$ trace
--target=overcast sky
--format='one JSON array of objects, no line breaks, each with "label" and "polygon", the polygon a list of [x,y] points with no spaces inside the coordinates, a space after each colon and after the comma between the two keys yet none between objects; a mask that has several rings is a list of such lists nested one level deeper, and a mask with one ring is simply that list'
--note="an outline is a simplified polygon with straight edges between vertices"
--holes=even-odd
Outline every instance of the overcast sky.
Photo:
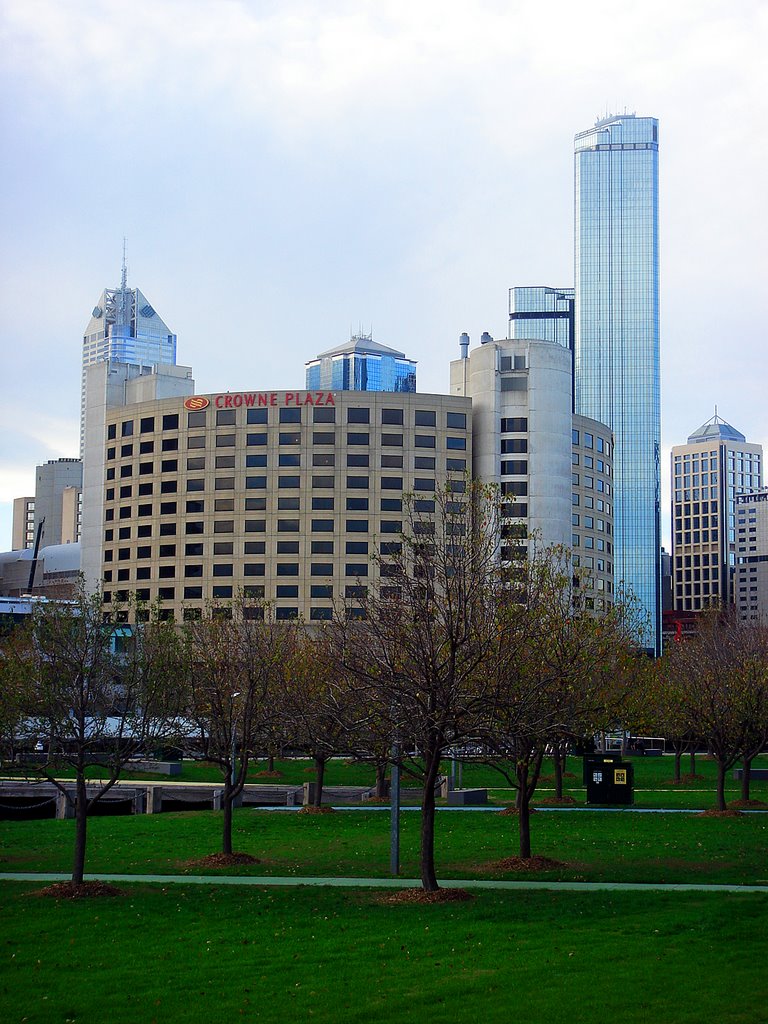
[{"label": "overcast sky", "polygon": [[419,391],[446,392],[460,333],[506,335],[509,286],[526,284],[573,285],[573,136],[606,113],[630,111],[660,119],[663,456],[664,503],[668,503],[669,450],[717,411],[750,439],[767,445],[768,203],[768,3],[764,0],[461,2],[454,0],[295,0],[0,0],[0,85],[4,155],[0,172],[2,402],[0,406],[0,551],[10,547],[12,497],[34,492],[34,466],[46,459],[77,455],[82,334],[102,289],[118,285],[123,237],[127,238],[129,285],[139,287],[178,337],[178,362],[192,366],[198,391],[302,388],[306,361],[362,328],[417,360]]}]

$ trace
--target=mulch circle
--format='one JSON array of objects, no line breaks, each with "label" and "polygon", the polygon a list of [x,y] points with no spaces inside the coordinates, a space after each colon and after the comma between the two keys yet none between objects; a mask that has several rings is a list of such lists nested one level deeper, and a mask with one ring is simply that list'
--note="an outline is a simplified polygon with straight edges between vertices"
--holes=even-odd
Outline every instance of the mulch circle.
[{"label": "mulch circle", "polygon": [[768,805],[765,801],[754,799],[743,800],[739,799],[739,800],[729,802],[728,808],[737,810],[744,809],[754,809],[763,810],[768,809]]},{"label": "mulch circle", "polygon": [[537,804],[544,806],[571,806],[577,803],[576,799],[569,795],[565,795],[561,798],[553,797],[548,797],[537,800]]},{"label": "mulch circle", "polygon": [[77,885],[71,881],[54,883],[38,890],[29,895],[69,899],[84,899],[98,897],[115,897],[125,895],[124,891],[116,887],[101,881],[87,881]]},{"label": "mulch circle", "polygon": [[204,857],[186,862],[184,866],[190,868],[202,867],[206,868],[229,867],[235,866],[259,864],[261,860],[246,853],[233,853],[229,854],[221,853],[215,853]]},{"label": "mulch circle", "polygon": [[390,904],[436,904],[448,902],[465,902],[474,900],[475,896],[466,890],[458,888],[440,888],[436,891],[427,891],[423,889],[411,888],[384,895],[379,898],[379,902]]},{"label": "mulch circle", "polygon": [[334,809],[330,806],[327,805],[319,807],[312,805],[305,805],[300,809],[299,814],[318,815],[332,814],[335,813]]},{"label": "mulch circle", "polygon": [[263,770],[255,773],[255,777],[270,778],[283,778],[283,773],[279,771],[275,770],[271,771],[267,770]]},{"label": "mulch circle", "polygon": [[723,811],[714,808],[712,808],[701,812],[700,816],[720,818],[739,818],[744,816],[740,810],[732,809],[727,809]]},{"label": "mulch circle", "polygon": [[501,871],[531,871],[535,872],[564,869],[568,867],[566,863],[541,856],[535,856],[528,858],[512,856],[485,866],[486,870]]},{"label": "mulch circle", "polygon": [[[508,816],[519,816],[519,809],[513,805],[512,805],[499,812],[501,815]],[[529,807],[529,814],[533,814],[537,813],[536,808],[534,807]]]}]

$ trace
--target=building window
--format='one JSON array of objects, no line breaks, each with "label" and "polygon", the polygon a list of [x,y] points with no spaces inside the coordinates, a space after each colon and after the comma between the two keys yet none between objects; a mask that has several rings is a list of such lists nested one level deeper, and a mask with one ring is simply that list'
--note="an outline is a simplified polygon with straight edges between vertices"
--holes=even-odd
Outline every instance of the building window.
[{"label": "building window", "polygon": [[198,411],[188,412],[187,423],[188,428],[204,427],[206,424],[206,412],[204,411]]},{"label": "building window", "polygon": [[216,411],[216,426],[236,425],[236,412],[234,409],[228,410],[225,409]]},{"label": "building window", "polygon": [[300,424],[302,420],[301,413],[301,408],[281,408],[279,411],[279,422],[282,424]]},{"label": "building window", "polygon": [[466,414],[462,413],[448,412],[446,415],[446,426],[450,429],[466,429]]},{"label": "building window", "polygon": [[313,423],[335,423],[335,408],[321,408],[315,407],[313,410]]},{"label": "building window", "polygon": [[436,427],[436,414],[434,411],[422,410],[415,410],[415,426],[420,427]]},{"label": "building window", "polygon": [[247,409],[247,424],[268,424],[268,408],[258,408],[256,409]]}]

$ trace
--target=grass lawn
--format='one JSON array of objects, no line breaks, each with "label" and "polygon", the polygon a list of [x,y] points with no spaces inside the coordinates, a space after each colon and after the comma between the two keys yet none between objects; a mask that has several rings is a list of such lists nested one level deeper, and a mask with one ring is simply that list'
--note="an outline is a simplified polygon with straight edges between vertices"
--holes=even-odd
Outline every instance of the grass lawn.
[{"label": "grass lawn", "polygon": [[237,1020],[268,1022],[316,1021],[320,1024],[375,1024],[379,1022],[471,1024],[517,1021],[553,1024],[588,1024],[609,1019],[629,1024],[663,1021],[667,1024],[753,1024],[764,1017],[768,989],[764,967],[768,954],[766,899],[762,894],[480,892],[472,902],[423,906],[386,904],[379,892],[358,891],[128,885],[124,897],[60,902],[30,895],[30,884],[0,884],[3,933],[0,960],[0,1006],[4,1024],[217,1024]]},{"label": "grass lawn", "polygon": [[[517,852],[517,819],[494,812],[438,811],[436,830],[437,875],[447,878],[523,878],[613,881],[768,884],[768,814],[755,814],[723,819],[683,814],[633,814],[589,812],[537,812],[532,818],[532,852],[564,863],[565,867],[536,874],[503,871],[488,866]],[[318,816],[245,809],[234,811],[234,848],[259,858],[261,863],[248,867],[227,869],[227,873],[281,876],[336,876],[377,877],[389,874],[389,811],[344,811]],[[95,817],[90,820],[86,871],[102,873],[202,873],[186,862],[220,850],[221,812],[197,811],[148,816]],[[69,871],[71,866],[74,821],[0,821],[0,871]],[[404,877],[418,877],[419,812],[401,814],[401,872]]]},{"label": "grass lawn", "polygon": [[[715,806],[716,765],[699,754],[696,760],[696,773],[702,778],[679,785],[672,785],[673,758],[636,757],[632,759],[634,767],[635,806],[653,808],[682,808],[703,810]],[[314,778],[314,770],[311,760],[297,758],[274,762],[280,777],[266,778],[261,774],[266,768],[266,761],[256,762],[249,771],[248,783],[285,784],[299,785]],[[465,788],[488,788],[491,801],[503,804],[512,802],[514,795],[498,772],[485,766],[469,763],[462,768],[461,781]],[[181,774],[172,778],[156,773],[139,773],[127,769],[124,777],[147,781],[201,783],[206,782],[222,784],[221,772],[214,766],[203,762],[184,760]],[[326,786],[374,786],[375,774],[371,766],[336,758],[327,763],[325,778]],[[567,769],[571,777],[565,779],[565,792],[580,805],[585,805],[586,792],[582,784],[582,762],[580,758],[568,758]],[[534,802],[553,796],[552,768],[550,762],[545,762],[544,775],[534,798]],[[768,802],[768,779],[752,782],[752,798]],[[729,801],[738,800],[741,786],[728,772],[726,796]],[[768,755],[756,759],[755,767],[768,767]],[[89,770],[89,776],[94,779],[101,777],[102,770],[95,767]],[[689,760],[687,756],[683,758],[683,772],[688,772]],[[450,773],[450,764],[446,761],[442,767],[445,774]],[[404,777],[403,786],[418,785]],[[61,778],[73,773],[61,772]]]}]

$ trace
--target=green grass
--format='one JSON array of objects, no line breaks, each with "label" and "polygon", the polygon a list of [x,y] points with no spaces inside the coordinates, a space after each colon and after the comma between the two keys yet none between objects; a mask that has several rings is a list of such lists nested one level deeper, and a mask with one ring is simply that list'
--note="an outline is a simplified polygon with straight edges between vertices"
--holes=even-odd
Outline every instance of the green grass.
[{"label": "green grass", "polygon": [[[768,883],[768,815],[747,815],[733,819],[703,818],[697,815],[541,812],[532,817],[533,852],[565,863],[565,868],[530,875],[492,870],[487,865],[517,853],[517,819],[491,812],[438,811],[436,834],[437,869],[442,878],[482,877],[657,882]],[[282,876],[337,876],[376,877],[389,873],[389,812],[355,811],[316,816],[242,809],[234,813],[234,847],[263,861],[254,867],[234,869],[230,873]],[[199,868],[186,868],[186,863],[220,849],[221,813],[206,811],[147,816],[97,817],[89,821],[87,870],[92,872],[143,873],[199,873]],[[74,821],[0,822],[0,871],[68,871],[71,865]],[[401,864],[404,877],[418,877],[419,812],[404,812],[401,817]]]},{"label": "green grass", "polygon": [[[702,756],[696,756],[696,771],[703,778],[694,782],[676,786],[671,783],[673,772],[673,758],[633,758],[635,794],[635,807],[706,809],[715,805],[716,764]],[[249,783],[300,785],[315,778],[312,762],[306,759],[297,758],[276,761],[275,766],[281,777],[272,779],[259,775],[267,768],[266,761],[258,761],[251,766],[248,778]],[[374,786],[375,774],[371,766],[336,757],[327,763],[324,783],[328,786]],[[491,799],[500,803],[511,802],[514,795],[500,774],[487,766],[468,763],[463,766],[461,780],[465,788],[488,788],[491,792]],[[204,762],[184,760],[181,775],[171,777],[156,773],[139,773],[132,770],[126,772],[124,777],[147,781],[200,783],[205,782],[222,783],[221,771],[215,766]],[[565,792],[583,806],[585,802],[585,790],[582,784],[582,763],[580,758],[568,758],[567,769],[572,775],[565,780]],[[554,791],[551,762],[545,762],[544,775],[533,802],[551,797]],[[752,782],[752,797],[768,802],[768,779]],[[726,796],[730,802],[740,797],[740,785],[728,772]],[[97,779],[103,776],[103,770],[93,767],[88,772],[90,778]],[[761,756],[755,765],[768,766],[768,756]],[[403,786],[418,786],[404,775]],[[688,772],[689,760],[687,756],[683,759],[683,772]],[[450,764],[446,761],[442,767],[445,774],[450,773]],[[62,778],[72,777],[72,771],[60,773]],[[14,774],[6,769],[3,774]]]},{"label": "green grass", "polygon": [[768,990],[763,966],[768,955],[768,915],[762,894],[632,893],[481,893],[470,903],[423,906],[387,905],[372,891],[310,890],[128,886],[124,898],[58,902],[28,895],[31,886],[6,883],[0,886],[3,933],[0,960],[0,1003],[4,1024],[174,1024],[215,1024],[236,1020],[271,1022],[315,1021],[319,1024],[379,1024],[385,1022],[444,1024],[495,1024],[512,1020],[558,1024],[588,1024],[609,1019],[634,1024],[654,1020],[672,1024],[754,1024],[763,1014]]}]

